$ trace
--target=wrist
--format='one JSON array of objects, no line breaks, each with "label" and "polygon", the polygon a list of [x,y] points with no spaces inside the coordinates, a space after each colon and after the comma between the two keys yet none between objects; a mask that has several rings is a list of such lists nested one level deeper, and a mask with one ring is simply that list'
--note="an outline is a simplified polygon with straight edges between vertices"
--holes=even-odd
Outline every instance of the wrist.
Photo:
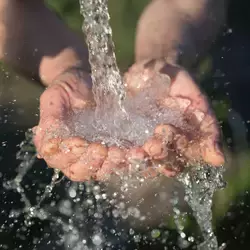
[{"label": "wrist", "polygon": [[49,86],[55,82],[55,80],[66,72],[71,71],[74,69],[80,70],[87,73],[90,73],[90,66],[89,66],[87,50],[83,49],[81,51],[77,51],[77,49],[67,48],[54,57],[52,57],[44,56],[41,61],[39,67],[39,76],[41,81],[45,86]]}]

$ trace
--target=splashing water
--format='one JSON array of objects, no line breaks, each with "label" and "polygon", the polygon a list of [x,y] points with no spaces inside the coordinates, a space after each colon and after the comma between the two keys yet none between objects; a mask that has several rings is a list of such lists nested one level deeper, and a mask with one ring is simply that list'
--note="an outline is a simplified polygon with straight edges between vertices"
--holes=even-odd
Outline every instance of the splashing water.
[{"label": "splashing water", "polygon": [[205,166],[201,166],[191,167],[190,165],[188,172],[180,174],[177,178],[183,184],[185,191],[185,200],[191,208],[194,216],[200,228],[201,232],[204,242],[198,246],[198,250],[212,250],[223,249],[224,245],[219,249],[217,239],[213,231],[212,222],[212,204],[214,192],[220,189],[225,187],[225,183],[222,175],[224,171],[224,167],[216,168],[207,165]]},{"label": "splashing water", "polygon": [[19,152],[17,154],[17,159],[21,160],[21,162],[18,169],[18,173],[15,179],[6,183],[4,183],[4,187],[8,190],[16,190],[20,194],[21,198],[25,205],[24,210],[16,211],[11,212],[17,216],[22,213],[26,213],[25,225],[32,225],[31,219],[36,217],[41,218],[41,214],[44,214],[44,211],[40,207],[43,201],[50,196],[55,185],[59,178],[59,170],[54,170],[54,174],[50,184],[46,186],[44,192],[35,206],[32,206],[28,198],[25,193],[25,191],[21,183],[24,177],[34,164],[36,157],[36,153],[32,150],[34,146],[32,142],[32,138],[33,134],[31,130],[26,133],[26,140],[21,143]]},{"label": "splashing water", "polygon": [[[67,198],[61,198],[57,205],[53,199],[50,203],[44,202],[52,193],[54,187],[58,181],[58,171],[55,171],[50,184],[45,187],[45,191],[39,192],[37,202],[34,206],[26,193],[25,186],[23,179],[26,174],[30,171],[36,159],[36,155],[32,141],[32,133],[30,130],[26,135],[26,141],[20,144],[21,148],[16,157],[22,161],[18,169],[18,174],[15,179],[4,184],[4,187],[8,190],[13,190],[20,194],[21,200],[24,204],[24,208],[10,210],[9,219],[15,219],[24,215],[24,222],[23,231],[34,225],[36,217],[39,221],[50,220],[52,223],[51,230],[55,230],[57,235],[60,230],[59,239],[54,243],[59,246],[64,246],[64,249],[77,250],[88,249],[100,249],[114,247],[121,248],[126,240],[131,238],[136,244],[142,240],[142,236],[138,234],[132,229],[123,230],[120,233],[119,223],[133,217],[133,221],[143,221],[147,218],[139,209],[133,206],[128,206],[125,201],[126,189],[121,187],[121,193],[115,192],[108,196],[104,187],[94,182],[79,183],[72,183],[67,189]],[[156,238],[158,230],[151,233],[148,237]],[[111,227],[107,225],[111,223]],[[129,187],[127,182],[126,187]]]},{"label": "splashing water", "polygon": [[182,118],[181,112],[168,109],[160,109],[157,104],[157,100],[165,92],[163,91],[170,82],[170,78],[161,74],[158,76],[164,78],[165,84],[156,88],[148,89],[132,98],[127,96],[121,76],[117,65],[112,38],[112,30],[109,23],[110,18],[108,10],[108,0],[80,0],[80,11],[84,18],[83,27],[83,31],[85,34],[89,52],[89,61],[91,66],[92,74],[93,93],[96,103],[96,107],[95,111],[89,110],[79,111],[73,114],[71,125],[74,129],[73,136],[81,136],[91,141],[101,141],[108,145],[128,146],[128,143],[134,145],[142,145],[145,141],[153,132],[156,125],[164,122],[189,131],[191,128]]},{"label": "splashing water", "polygon": [[151,88],[137,95],[136,98],[126,98],[124,105],[125,109],[129,115],[129,119],[122,119],[120,116],[119,119],[115,119],[111,110],[107,109],[105,117],[102,117],[101,123],[97,120],[96,120],[92,110],[87,110],[79,111],[72,116],[71,121],[71,127],[74,127],[72,135],[83,137],[91,141],[102,141],[108,145],[126,146],[131,145],[141,145],[145,142],[147,138],[153,134],[155,128],[158,124],[165,123],[173,125],[186,131],[190,131],[194,129],[188,124],[180,111],[165,108],[161,109],[157,106],[155,99],[160,96],[160,88],[156,89]]}]

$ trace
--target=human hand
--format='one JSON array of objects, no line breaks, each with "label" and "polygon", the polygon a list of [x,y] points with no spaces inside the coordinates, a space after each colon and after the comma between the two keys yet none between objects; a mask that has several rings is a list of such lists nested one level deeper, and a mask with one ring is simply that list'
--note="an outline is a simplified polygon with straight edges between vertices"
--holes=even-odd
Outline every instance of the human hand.
[{"label": "human hand", "polygon": [[[83,181],[92,179],[99,180],[107,179],[109,175],[119,168],[126,167],[126,158],[134,155],[138,158],[143,150],[135,148],[128,149],[124,149],[114,146],[108,147],[100,142],[87,141],[83,137],[75,135],[74,127],[71,123],[72,116],[79,111],[90,109],[88,110],[94,111],[95,107],[95,102],[93,96],[91,85],[91,77],[80,69],[69,71],[59,76],[50,87],[45,90],[40,99],[40,120],[38,126],[33,128],[34,135],[33,139],[37,152],[37,157],[45,160],[48,166],[62,171],[65,176],[74,181]],[[84,118],[82,122],[84,123]]]},{"label": "human hand", "polygon": [[73,180],[79,181],[83,179],[83,175],[87,180],[92,174],[90,168],[81,168],[75,167],[80,159],[82,157],[96,153],[99,155],[99,159],[92,159],[97,167],[101,160],[107,153],[105,148],[96,143],[91,144],[82,138],[73,136],[69,122],[69,120],[74,110],[83,109],[93,109],[94,105],[94,101],[91,88],[91,77],[80,69],[74,69],[66,72],[61,75],[55,80],[51,86],[46,89],[40,98],[40,120],[38,126],[34,127],[33,130],[34,135],[33,140],[37,150],[37,156],[45,160],[49,167],[55,168],[60,170],[68,177]]},{"label": "human hand", "polygon": [[159,124],[155,129],[154,134],[142,147],[151,161],[152,168],[147,169],[151,175],[160,172],[168,176],[174,176],[181,171],[188,165],[194,165],[198,163],[205,163],[214,166],[220,166],[224,164],[224,156],[220,147],[220,132],[217,120],[209,106],[206,96],[201,93],[201,91],[189,74],[179,67],[167,64],[161,60],[153,60],[142,63],[133,65],[125,76],[128,91],[128,95],[135,97],[147,89],[157,95],[153,97],[157,103],[159,110],[166,109],[176,111],[180,111],[180,117],[186,126],[182,127],[175,126],[172,124]]},{"label": "human hand", "polygon": [[[194,129],[190,132],[174,126],[163,124],[156,127],[154,135],[141,147],[135,145],[125,149],[114,146],[108,147],[100,143],[87,141],[79,136],[73,136],[69,122],[70,117],[75,110],[84,109],[94,109],[95,105],[90,85],[90,76],[85,74],[78,76],[71,73],[63,75],[57,79],[55,83],[45,91],[41,97],[40,108],[41,112],[39,125],[34,129],[35,133],[34,140],[39,157],[44,159],[50,167],[60,169],[66,176],[75,181],[82,181],[92,179],[103,180],[108,179],[110,175],[121,169],[126,173],[129,166],[134,159],[147,162],[148,168],[142,174],[146,176],[154,176],[160,173],[170,176],[176,175],[188,163],[204,161],[213,165],[221,165],[224,160],[223,155],[215,144],[219,139],[219,132],[216,121],[210,110],[206,99],[187,73],[174,66],[164,65],[160,62],[152,62],[154,63],[138,64],[133,66],[125,76],[125,82],[127,86],[128,96],[134,97],[147,88],[152,90],[162,86],[164,90],[160,96],[159,105],[166,108],[181,111],[183,116]],[[169,87],[166,83],[166,79],[158,76],[171,76],[172,82]]]}]

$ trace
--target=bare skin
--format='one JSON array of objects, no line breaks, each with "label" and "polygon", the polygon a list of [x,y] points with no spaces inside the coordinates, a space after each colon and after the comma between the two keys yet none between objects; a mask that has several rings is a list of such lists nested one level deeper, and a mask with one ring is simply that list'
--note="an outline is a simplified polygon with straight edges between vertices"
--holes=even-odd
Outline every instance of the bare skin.
[{"label": "bare skin", "polygon": [[212,0],[189,0],[185,1],[179,0],[152,0],[144,10],[138,22],[137,27],[135,47],[135,58],[137,62],[144,60],[153,59],[165,58],[168,62],[173,63],[180,64],[187,69],[191,68],[194,63],[206,53],[216,38],[225,21],[227,8],[227,0],[216,1]]},{"label": "bare skin", "polygon": [[[147,159],[149,167],[156,164],[159,168],[149,168],[148,172],[142,174],[149,176],[154,176],[160,173],[169,176],[173,176],[184,168],[187,162],[203,161],[215,166],[223,164],[224,158],[219,146],[219,129],[215,118],[210,109],[206,98],[201,92],[196,84],[186,71],[174,65],[178,60],[178,54],[176,49],[180,43],[187,49],[182,52],[188,57],[196,58],[197,53],[204,49],[192,50],[194,46],[192,39],[187,42],[183,35],[186,30],[186,23],[182,21],[185,15],[192,17],[191,25],[199,27],[204,23],[204,13],[209,10],[205,0],[197,9],[197,0],[190,0],[189,4],[183,6],[177,0],[176,4],[169,0],[155,0],[147,9],[139,22],[136,45],[136,64],[124,75],[127,86],[128,95],[134,95],[148,87],[148,79],[155,83],[152,89],[165,84],[155,77],[160,73],[171,77],[171,85],[165,89],[166,96],[158,101],[161,107],[171,108],[180,110],[194,128],[195,134],[161,123],[155,130],[154,136],[147,141],[144,146],[121,149],[114,147],[107,147],[99,143],[87,141],[83,138],[66,136],[62,138],[61,130],[68,126],[68,119],[74,110],[91,108],[95,106],[92,94],[86,48],[82,46],[82,41],[79,37],[69,30],[39,1],[2,0],[0,4],[1,21],[0,54],[2,60],[15,67],[26,75],[35,76],[41,80],[47,88],[42,95],[40,101],[40,122],[34,130],[34,140],[39,157],[44,159],[50,167],[60,169],[66,176],[75,181],[82,181],[92,179],[105,180],[118,169],[126,170],[133,159]],[[158,36],[162,32],[156,32],[153,36],[157,43],[147,38],[144,27],[148,22],[153,23],[152,16],[157,16],[158,12],[153,8],[156,4],[159,8],[167,3],[175,18],[170,23],[158,22],[158,29],[164,30],[168,24],[175,29],[172,33],[174,38],[166,42],[166,36]],[[217,26],[208,20],[207,23],[214,28],[211,36],[207,36],[207,43],[211,43],[222,22],[219,18]],[[194,29],[190,35],[195,42],[200,36],[200,29]],[[154,25],[150,25],[146,33],[153,34]],[[215,13],[221,13],[221,8],[214,4]],[[39,19],[42,14],[46,24]],[[163,56],[169,64],[162,63]],[[156,59],[155,63],[149,63],[152,59]],[[191,51],[191,57],[185,51]],[[70,70],[75,67],[82,70]]]},{"label": "bare skin", "polygon": [[[171,77],[171,85],[165,89],[166,93],[163,99],[159,99],[159,105],[164,107],[182,111],[189,124],[194,127],[194,131],[183,131],[170,125],[164,124],[157,126],[153,136],[141,147],[121,149],[114,147],[107,147],[100,143],[86,141],[84,138],[75,137],[63,138],[59,135],[51,138],[55,131],[60,131],[61,126],[67,124],[68,115],[76,109],[93,108],[94,104],[91,89],[88,89],[86,84],[70,85],[70,78],[67,82],[67,76],[50,87],[41,97],[41,107],[40,122],[36,130],[35,143],[40,157],[44,158],[49,166],[60,169],[66,176],[75,181],[83,181],[92,179],[103,180],[108,179],[109,175],[122,168],[127,169],[131,161],[140,159],[141,160],[147,161],[148,166],[158,166],[158,168],[150,168],[141,174],[148,177],[163,174],[172,177],[182,170],[187,163],[193,163],[203,161],[214,166],[221,166],[224,162],[223,154],[219,146],[219,130],[216,119],[210,109],[206,98],[201,92],[188,73],[178,67],[167,64],[161,61],[153,61],[153,63],[146,62],[134,65],[125,76],[125,83],[127,83],[127,90],[129,95],[135,96],[144,89],[150,87],[148,84],[156,79],[158,71]],[[157,88],[165,83],[157,81],[153,87]]]}]

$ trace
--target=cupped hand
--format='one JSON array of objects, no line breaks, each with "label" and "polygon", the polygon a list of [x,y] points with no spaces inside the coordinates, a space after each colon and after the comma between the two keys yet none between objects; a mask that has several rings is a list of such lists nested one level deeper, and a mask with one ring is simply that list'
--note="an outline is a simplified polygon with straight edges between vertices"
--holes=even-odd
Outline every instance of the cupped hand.
[{"label": "cupped hand", "polygon": [[71,123],[72,116],[79,111],[88,109],[95,110],[95,102],[93,96],[91,85],[91,79],[90,75],[85,73],[81,70],[76,70],[71,70],[61,75],[45,90],[40,99],[40,120],[38,126],[33,128],[33,139],[37,152],[37,157],[45,160],[48,166],[55,169],[58,169],[63,172],[65,176],[74,181],[84,181],[92,179],[99,180],[106,180],[109,176],[120,168],[125,168],[126,164],[126,158],[135,155],[140,157],[143,150],[138,148],[124,149],[114,146],[108,147],[101,142],[96,142],[88,141],[81,137],[74,134],[74,127]]},{"label": "cupped hand", "polygon": [[[88,179],[94,171],[94,166],[99,167],[102,161],[101,159],[106,157],[107,152],[106,148],[100,145],[88,142],[82,138],[74,136],[72,136],[71,129],[69,125],[69,120],[75,109],[84,109],[88,108],[92,109],[94,106],[94,101],[91,89],[91,79],[89,75],[78,69],[73,69],[59,76],[43,93],[40,98],[40,120],[38,126],[33,128],[33,140],[36,147],[38,158],[43,158],[49,167],[55,168],[61,170],[66,176],[75,181]],[[85,157],[88,158],[93,166],[92,169],[85,167],[79,169],[77,165],[80,160]],[[100,159],[89,159],[93,155],[93,157],[98,156]]]},{"label": "cupped hand", "polygon": [[[191,129],[185,129],[168,124],[161,123],[156,127],[153,135],[141,146],[134,145],[129,148],[121,148],[114,146],[108,147],[100,142],[91,142],[72,134],[69,119],[76,109],[95,109],[95,104],[91,89],[90,75],[83,73],[71,72],[61,75],[42,95],[40,101],[40,120],[38,126],[34,128],[34,142],[37,149],[38,156],[46,161],[49,167],[59,169],[69,178],[74,181],[83,181],[92,179],[105,180],[113,174],[122,173],[126,174],[134,162],[146,163],[147,168],[141,172],[145,177],[158,175],[159,173],[169,176],[174,176],[179,172],[189,163],[204,162],[216,166],[223,164],[224,158],[219,146],[219,129],[215,118],[210,109],[206,98],[188,74],[183,70],[175,66],[168,65],[161,61],[152,61],[133,65],[125,75],[124,81],[127,87],[127,93],[130,98],[134,98],[146,89],[150,89],[155,93],[154,89],[162,88],[161,94],[153,99],[158,103],[160,109],[164,108],[180,111],[184,119]],[[167,84],[170,79],[171,83]]]},{"label": "cupped hand", "polygon": [[153,175],[160,172],[168,176],[174,176],[181,171],[188,165],[203,164],[208,164],[212,166],[219,166],[223,165],[225,160],[220,144],[220,130],[216,118],[211,109],[207,99],[198,86],[187,72],[179,67],[174,65],[167,64],[162,60],[152,60],[133,65],[125,76],[128,91],[128,95],[135,97],[145,90],[153,91],[155,93],[159,93],[154,98],[160,110],[176,111],[180,112],[178,115],[185,124],[185,126],[180,126],[173,124],[168,124],[163,122],[156,127],[153,135],[146,142],[142,148],[151,162],[151,167],[145,172]]}]

